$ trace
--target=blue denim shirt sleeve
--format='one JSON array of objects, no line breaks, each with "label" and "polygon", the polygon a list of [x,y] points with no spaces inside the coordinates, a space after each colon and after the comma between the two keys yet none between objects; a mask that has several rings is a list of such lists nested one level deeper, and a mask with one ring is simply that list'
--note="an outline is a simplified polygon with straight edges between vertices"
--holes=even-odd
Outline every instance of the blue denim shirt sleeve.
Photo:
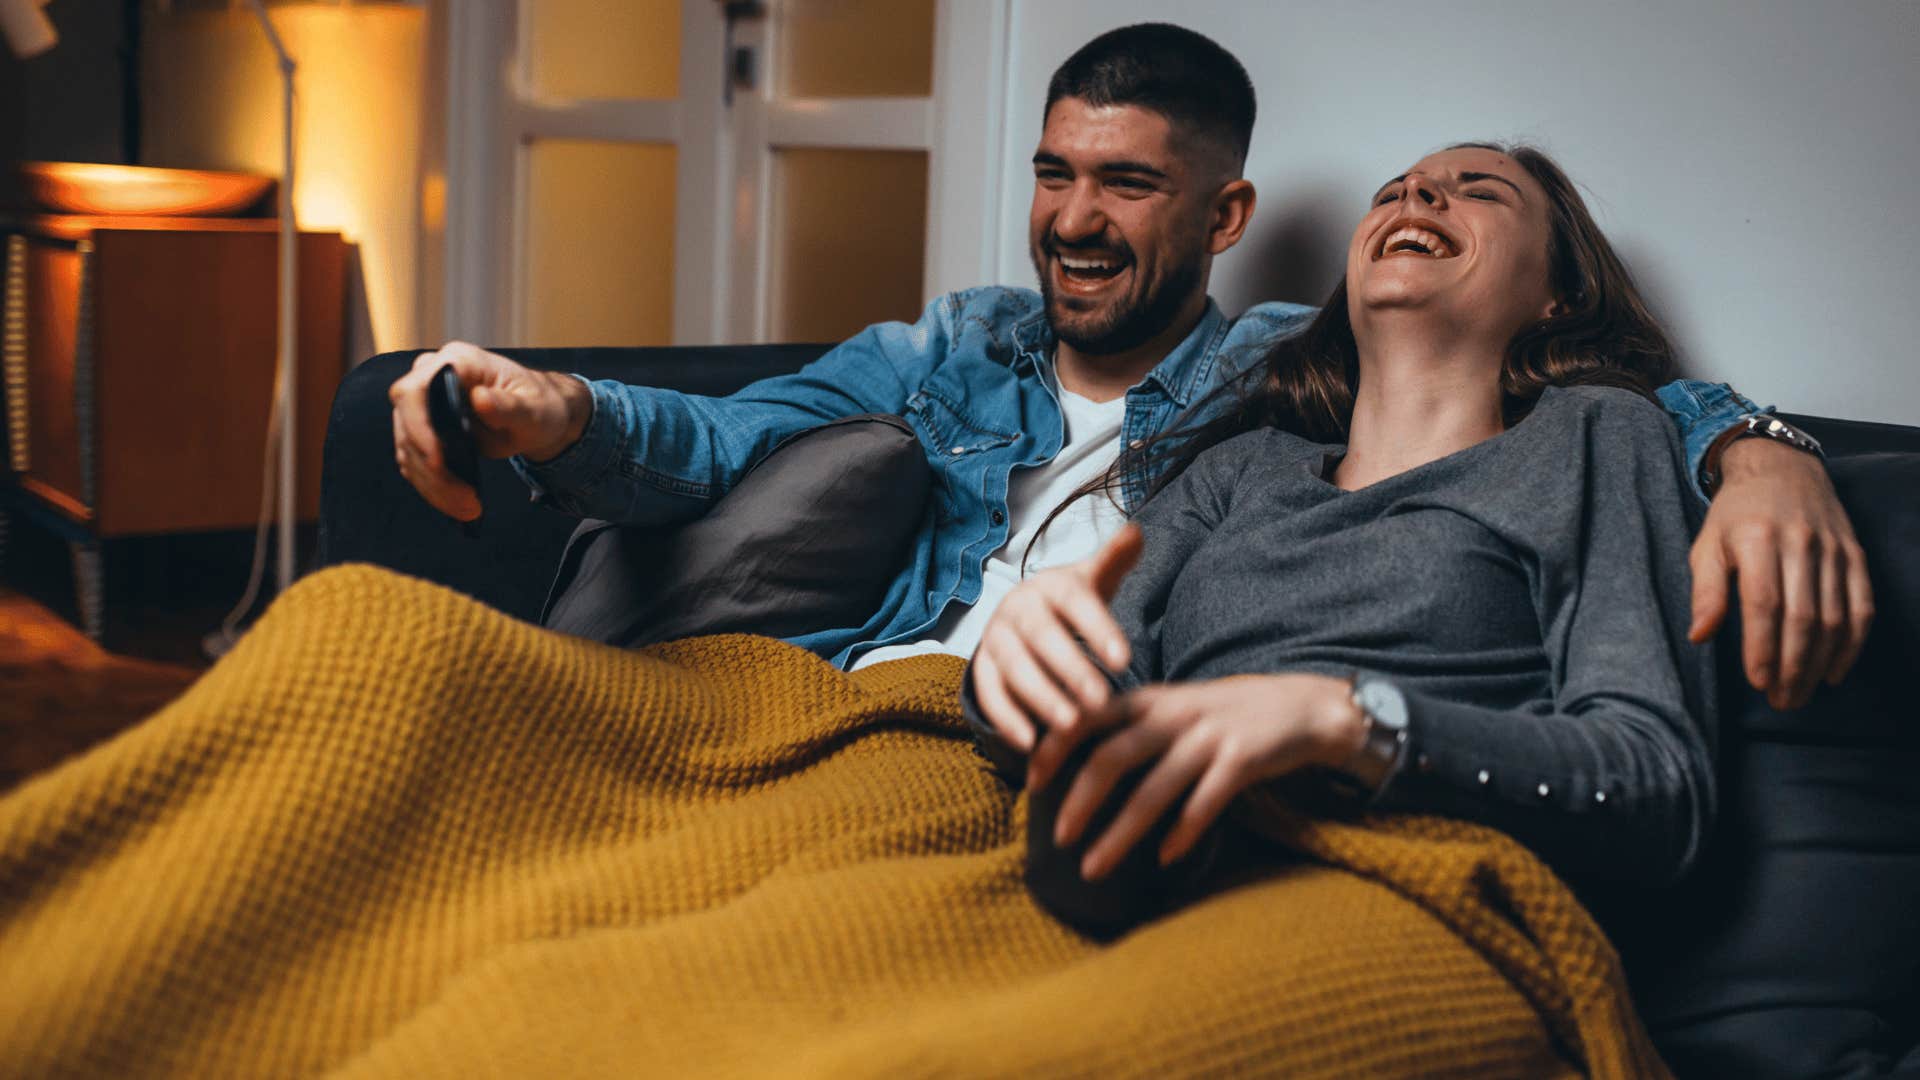
[{"label": "blue denim shirt sleeve", "polygon": [[1693,380],[1675,380],[1660,388],[1656,394],[1680,433],[1685,450],[1690,484],[1703,501],[1710,499],[1701,485],[1700,476],[1707,450],[1717,438],[1745,416],[1757,412],[1773,412],[1773,406],[1759,407],[1724,383],[1710,383]]},{"label": "blue denim shirt sleeve", "polygon": [[786,436],[837,418],[866,413],[897,413],[945,352],[953,333],[959,298],[950,295],[932,301],[917,322],[872,325],[793,374],[764,379],[722,399],[609,381],[589,382],[593,411],[580,439],[556,458],[540,463],[517,457],[510,460],[535,497],[573,515],[633,524],[671,524],[697,517],[736,483],[747,470]]}]

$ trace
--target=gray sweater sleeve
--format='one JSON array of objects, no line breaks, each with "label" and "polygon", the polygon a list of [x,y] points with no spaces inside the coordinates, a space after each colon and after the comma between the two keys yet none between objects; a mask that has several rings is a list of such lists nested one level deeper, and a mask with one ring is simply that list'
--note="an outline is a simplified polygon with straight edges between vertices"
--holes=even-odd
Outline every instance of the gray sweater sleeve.
[{"label": "gray sweater sleeve", "polygon": [[1583,484],[1569,529],[1566,566],[1541,566],[1535,597],[1551,676],[1552,702],[1519,709],[1492,708],[1410,692],[1410,738],[1403,770],[1380,795],[1380,807],[1442,812],[1491,824],[1523,842],[1564,873],[1646,884],[1670,883],[1690,865],[1704,843],[1714,811],[1712,654],[1687,642],[1692,499],[1682,485],[1683,459],[1666,419],[1644,402],[1616,393],[1588,405],[1585,424],[1570,431],[1569,457],[1582,462],[1579,475],[1556,478]]}]

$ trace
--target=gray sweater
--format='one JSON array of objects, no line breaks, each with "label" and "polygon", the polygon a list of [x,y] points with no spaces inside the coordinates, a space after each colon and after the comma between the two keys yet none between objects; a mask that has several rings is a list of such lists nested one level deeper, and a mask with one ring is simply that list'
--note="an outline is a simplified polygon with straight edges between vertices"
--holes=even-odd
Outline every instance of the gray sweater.
[{"label": "gray sweater", "polygon": [[1136,515],[1146,537],[1145,554],[1112,605],[1135,650],[1126,685],[1291,671],[1385,676],[1407,694],[1412,716],[1406,766],[1380,795],[1382,808],[1432,811],[1488,823],[1514,836],[1570,877],[1657,884],[1678,877],[1701,847],[1713,813],[1713,673],[1709,653],[1687,643],[1692,501],[1672,424],[1657,406],[1624,390],[1548,389],[1528,418],[1493,438],[1355,492],[1342,491],[1327,480],[1342,449],[1268,429],[1242,434],[1210,449]]}]

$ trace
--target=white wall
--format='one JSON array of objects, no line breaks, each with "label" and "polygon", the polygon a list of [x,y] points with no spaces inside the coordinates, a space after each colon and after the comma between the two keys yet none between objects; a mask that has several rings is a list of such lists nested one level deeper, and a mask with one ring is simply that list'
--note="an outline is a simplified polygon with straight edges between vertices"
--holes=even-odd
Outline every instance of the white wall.
[{"label": "white wall", "polygon": [[1163,0],[1013,0],[999,265],[1002,282],[1032,283],[1025,242],[1026,201],[1047,78],[1058,63],[1098,32],[1131,22],[1170,18],[1221,41],[1247,65],[1261,99],[1249,170],[1261,196],[1250,236],[1216,265],[1212,292],[1231,313],[1262,298],[1320,301],[1337,278],[1351,229],[1376,186],[1433,148],[1461,139],[1526,138],[1543,144],[1587,190],[1589,201],[1681,346],[1689,375],[1731,382],[1749,395],[1794,411],[1920,425],[1920,4],[1909,0],[1689,0],[1683,3],[1593,3],[1587,0],[1504,0],[1464,3],[1185,0],[1170,12]]},{"label": "white wall", "polygon": [[[276,5],[270,16],[296,64],[295,216],[304,230],[337,230],[357,248],[357,258],[349,263],[348,362],[356,364],[377,352],[422,344],[418,313],[419,188],[425,11],[413,5],[362,4],[350,6]],[[273,53],[251,12],[238,8],[153,13],[143,27],[144,164],[247,171],[279,176],[282,166],[281,81]]]}]

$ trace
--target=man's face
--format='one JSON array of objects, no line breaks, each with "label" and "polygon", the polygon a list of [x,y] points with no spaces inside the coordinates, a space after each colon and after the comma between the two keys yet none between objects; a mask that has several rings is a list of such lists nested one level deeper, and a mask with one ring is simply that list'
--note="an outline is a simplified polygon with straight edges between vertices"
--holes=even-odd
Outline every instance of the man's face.
[{"label": "man's face", "polygon": [[1131,105],[1093,106],[1072,96],[1053,103],[1034,159],[1035,185],[1030,214],[1030,251],[1055,337],[1084,354],[1103,355],[1126,351],[1166,329],[1203,285],[1208,256],[1208,225],[1213,192],[1205,171],[1175,152],[1171,122],[1159,113]]}]

